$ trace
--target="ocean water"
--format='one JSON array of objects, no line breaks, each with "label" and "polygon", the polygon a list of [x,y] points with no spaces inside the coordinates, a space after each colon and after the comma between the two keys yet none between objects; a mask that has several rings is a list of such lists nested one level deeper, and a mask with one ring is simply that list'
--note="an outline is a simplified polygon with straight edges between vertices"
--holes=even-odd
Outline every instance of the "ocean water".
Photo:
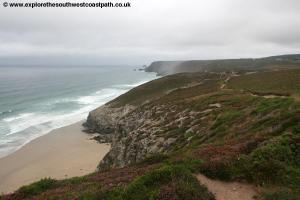
[{"label": "ocean water", "polygon": [[85,119],[90,111],[102,105],[134,87],[141,84],[156,78],[155,74],[136,70],[137,66],[61,66],[7,67],[0,67],[0,157],[5,156],[15,151],[30,141],[55,129],[72,124]]}]

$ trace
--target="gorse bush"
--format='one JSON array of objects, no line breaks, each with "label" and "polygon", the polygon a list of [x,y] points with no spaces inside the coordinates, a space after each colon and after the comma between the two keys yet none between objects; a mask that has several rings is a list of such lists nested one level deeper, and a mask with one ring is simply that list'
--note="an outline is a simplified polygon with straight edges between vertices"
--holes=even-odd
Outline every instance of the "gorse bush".
[{"label": "gorse bush", "polygon": [[293,165],[300,165],[299,155],[300,145],[299,141],[300,137],[290,134],[286,134],[275,138],[269,142],[269,143],[253,152],[252,154],[252,158],[256,161],[263,160],[275,160]]},{"label": "gorse bush", "polygon": [[[241,156],[237,162],[233,166],[234,171],[239,173],[238,176],[242,176],[249,181],[254,182],[260,184],[290,184],[295,185],[291,179],[296,180],[300,178],[300,173],[297,172],[297,169],[300,169],[300,137],[292,134],[284,134],[286,135],[279,136],[269,141],[263,146],[258,148],[248,155]],[[290,175],[293,174],[293,177]]]}]

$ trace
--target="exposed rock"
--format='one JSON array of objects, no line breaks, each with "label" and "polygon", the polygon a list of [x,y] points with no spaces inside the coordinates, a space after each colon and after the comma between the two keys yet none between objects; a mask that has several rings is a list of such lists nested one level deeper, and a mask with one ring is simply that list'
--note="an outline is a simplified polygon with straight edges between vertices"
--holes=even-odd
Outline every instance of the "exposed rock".
[{"label": "exposed rock", "polygon": [[93,139],[99,142],[100,143],[111,143],[112,141],[113,134],[100,134],[92,138]]},{"label": "exposed rock", "polygon": [[167,148],[174,143],[177,139],[178,138],[169,138],[165,141],[164,142],[164,146]]},{"label": "exposed rock", "polygon": [[221,108],[221,104],[219,103],[214,103],[216,104],[211,104],[208,106],[212,107]]},{"label": "exposed rock", "polygon": [[119,108],[113,108],[109,106],[105,105],[104,105],[89,113],[89,115],[85,124],[84,125],[88,128],[90,132],[95,132],[103,134],[109,134],[114,133],[115,126],[119,118],[123,117],[125,115],[134,109],[134,107],[132,106],[126,106]]},{"label": "exposed rock", "polygon": [[199,125],[195,125],[193,126],[186,131],[185,133],[193,133],[197,132],[200,128],[200,126]]}]

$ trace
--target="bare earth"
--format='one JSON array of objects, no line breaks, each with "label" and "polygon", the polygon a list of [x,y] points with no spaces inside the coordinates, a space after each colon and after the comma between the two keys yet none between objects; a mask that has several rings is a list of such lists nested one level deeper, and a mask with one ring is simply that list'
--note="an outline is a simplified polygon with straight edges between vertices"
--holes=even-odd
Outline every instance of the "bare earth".
[{"label": "bare earth", "polygon": [[253,186],[247,184],[236,182],[231,182],[229,183],[210,179],[201,174],[197,174],[196,176],[199,182],[207,187],[210,192],[214,194],[216,200],[252,200],[257,199],[254,197],[258,197],[258,193],[256,188]]},{"label": "bare earth", "polygon": [[90,136],[82,132],[82,122],[55,130],[48,134],[32,141],[14,153],[6,157],[0,159],[0,193],[6,193],[11,192],[17,189],[21,186],[37,181],[45,177],[49,177],[57,179],[62,179],[70,177],[79,176],[94,172],[99,162],[110,149],[110,145],[106,144],[100,144],[95,141],[90,139]]}]

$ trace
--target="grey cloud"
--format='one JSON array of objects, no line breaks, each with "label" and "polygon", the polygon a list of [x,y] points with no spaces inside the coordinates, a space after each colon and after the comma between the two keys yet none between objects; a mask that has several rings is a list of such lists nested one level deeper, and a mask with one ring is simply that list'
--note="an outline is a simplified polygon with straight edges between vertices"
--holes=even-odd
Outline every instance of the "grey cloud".
[{"label": "grey cloud", "polygon": [[89,64],[142,64],[157,60],[215,59],[220,58],[258,57],[276,54],[299,53],[300,41],[300,0],[212,0],[208,1],[192,0],[131,0],[132,8],[121,9],[111,8],[107,9],[83,8],[49,8],[21,9],[0,7],[0,64],[26,63],[57,64],[72,64],[76,63]]}]

